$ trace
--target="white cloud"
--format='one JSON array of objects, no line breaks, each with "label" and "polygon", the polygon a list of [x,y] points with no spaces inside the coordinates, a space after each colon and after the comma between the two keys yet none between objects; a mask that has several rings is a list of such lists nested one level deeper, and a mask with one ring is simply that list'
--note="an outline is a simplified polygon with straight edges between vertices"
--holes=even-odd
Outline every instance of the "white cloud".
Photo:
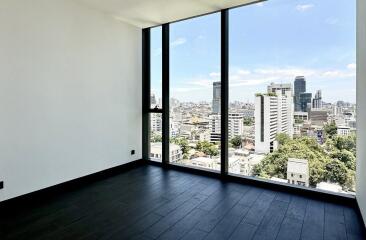
[{"label": "white cloud", "polygon": [[[266,85],[272,82],[279,83],[293,83],[296,76],[305,76],[310,86],[316,86],[321,89],[321,83],[346,79],[350,79],[356,77],[355,68],[355,63],[347,64],[347,68],[335,69],[321,69],[303,68],[294,66],[278,67],[269,66],[260,68],[248,69],[232,67],[229,76],[229,85],[235,89],[239,89],[244,86],[258,88],[258,91],[266,91]],[[173,88],[173,92],[184,94],[188,94],[193,91],[197,91],[192,96],[203,99],[210,98],[207,94],[211,93],[213,82],[220,80],[220,72],[212,72],[205,75],[198,76],[197,78],[187,79],[180,85]],[[248,96],[251,100],[252,92],[243,91],[240,96]],[[200,94],[196,95],[198,91]]]},{"label": "white cloud", "polygon": [[203,87],[203,88],[208,87],[212,87],[212,85],[215,80],[211,79],[207,78],[209,79],[197,79],[187,82],[187,84],[192,85]]},{"label": "white cloud", "polygon": [[256,3],[255,5],[260,7],[264,6],[264,2],[258,2],[260,3]]},{"label": "white cloud", "polygon": [[276,76],[280,78],[293,78],[300,75],[300,76],[304,75],[309,76],[313,76],[316,72],[316,71],[312,69],[308,69],[295,67],[274,68],[270,67],[269,68],[265,68],[255,69],[254,72],[258,74],[265,75]]},{"label": "white cloud", "polygon": [[181,38],[183,37],[179,38],[178,38],[171,42],[171,47],[176,47],[180,45],[185,44],[187,42],[186,38]]},{"label": "white cloud", "polygon": [[352,70],[356,69],[356,63],[350,63],[352,64],[348,64],[347,67],[347,68]]},{"label": "white cloud", "polygon": [[326,24],[333,25],[337,24],[339,21],[337,18],[327,18],[325,21]]},{"label": "white cloud", "polygon": [[253,86],[260,85],[265,83],[269,83],[280,79],[276,78],[278,77],[265,77],[259,78],[245,79],[241,79],[234,81],[232,79],[232,77],[230,77],[230,82],[230,86],[234,87],[243,86]]},{"label": "white cloud", "polygon": [[357,74],[353,71],[344,71],[338,70],[335,70],[331,71],[327,71],[321,74],[322,77],[329,78],[344,78],[355,77],[356,75]]},{"label": "white cloud", "polygon": [[172,90],[173,94],[174,92],[179,93],[185,93],[198,90],[200,90],[203,88],[198,88],[182,87],[176,87],[172,88]]},{"label": "white cloud", "polygon": [[212,78],[218,79],[216,78],[218,78],[222,75],[221,74],[220,72],[213,72],[208,75]]},{"label": "white cloud", "polygon": [[251,71],[247,70],[238,70],[238,74],[243,75],[247,75],[251,74]]},{"label": "white cloud", "polygon": [[301,11],[299,12],[304,12],[309,10],[315,6],[312,4],[304,4],[302,5],[298,5],[296,6],[296,10]]}]

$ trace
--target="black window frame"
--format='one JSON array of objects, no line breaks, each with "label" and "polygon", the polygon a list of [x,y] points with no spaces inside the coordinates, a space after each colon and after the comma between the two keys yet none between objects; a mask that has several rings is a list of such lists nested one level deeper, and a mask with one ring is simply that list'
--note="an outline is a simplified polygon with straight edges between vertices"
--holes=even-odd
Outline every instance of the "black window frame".
[{"label": "black window frame", "polygon": [[[348,204],[355,204],[356,197],[347,194],[337,193],[296,185],[290,183],[280,183],[275,181],[249,176],[240,175],[228,172],[228,133],[229,93],[229,10],[232,9],[267,1],[268,0],[259,0],[254,2],[216,11],[163,24],[142,29],[142,158],[152,164],[159,165],[165,167],[217,177],[224,179],[229,179],[234,181],[252,184],[261,187],[269,188],[273,190],[286,191],[318,198],[337,201],[342,201]],[[169,162],[169,140],[170,136],[169,121],[170,114],[169,109],[169,93],[170,75],[169,56],[170,58],[169,28],[170,24],[215,13],[221,12],[221,168],[219,172],[208,169],[199,168],[192,166],[177,165]],[[150,29],[162,25],[162,109],[152,109],[150,104],[151,96],[150,42]],[[162,138],[162,163],[153,162],[149,160],[150,150],[150,113],[161,113],[163,121]],[[262,128],[261,140],[263,141],[264,133]],[[265,104],[262,98],[261,105]],[[263,123],[261,125],[263,129]]]}]

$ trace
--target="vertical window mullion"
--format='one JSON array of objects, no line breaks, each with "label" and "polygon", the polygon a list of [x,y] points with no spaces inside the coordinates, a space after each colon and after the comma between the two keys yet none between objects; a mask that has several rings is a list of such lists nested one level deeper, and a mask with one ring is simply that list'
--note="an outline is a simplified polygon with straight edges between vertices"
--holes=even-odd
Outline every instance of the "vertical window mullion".
[{"label": "vertical window mullion", "polygon": [[163,112],[162,117],[162,164],[169,164],[169,134],[170,130],[169,115],[169,108],[170,110],[169,103],[170,99],[169,92],[170,75],[169,70],[170,70],[169,61],[170,54],[169,49],[170,51],[169,28],[169,24],[163,24],[162,27],[162,108]]},{"label": "vertical window mullion", "polygon": [[151,83],[151,68],[150,49],[151,47],[150,28],[142,29],[142,158],[145,160],[149,160],[150,146],[150,119],[149,115],[150,105]]},{"label": "vertical window mullion", "polygon": [[229,9],[225,9],[221,11],[221,174],[226,175],[228,174],[228,107],[229,73],[229,39]]}]

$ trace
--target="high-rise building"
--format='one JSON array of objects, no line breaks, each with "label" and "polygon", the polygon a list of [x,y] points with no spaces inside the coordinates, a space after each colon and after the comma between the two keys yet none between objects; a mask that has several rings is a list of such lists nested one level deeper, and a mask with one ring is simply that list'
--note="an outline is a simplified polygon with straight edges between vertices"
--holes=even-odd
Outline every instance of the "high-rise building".
[{"label": "high-rise building", "polygon": [[318,90],[315,95],[313,101],[313,108],[319,109],[323,108],[322,99],[322,94],[321,90]]},{"label": "high-rise building", "polygon": [[304,76],[298,76],[295,78],[294,85],[294,97],[295,111],[299,112],[300,110],[301,112],[300,95],[301,93],[305,93],[306,91],[306,81]]},{"label": "high-rise building", "polygon": [[310,110],[311,108],[312,97],[312,93],[300,93],[299,101],[300,105],[300,111],[302,112],[306,112]]},{"label": "high-rise building", "polygon": [[281,90],[277,90],[276,95],[268,94],[260,94],[256,95],[255,102],[255,151],[259,153],[267,153],[271,152],[277,148],[277,143],[276,138],[277,134],[282,133],[287,133],[292,139],[293,135],[293,130],[294,116],[293,105],[294,105],[291,91],[287,91],[283,95]]},{"label": "high-rise building", "polygon": [[267,92],[270,93],[275,93],[279,90],[280,90],[282,95],[286,95],[284,94],[289,91],[292,93],[293,92],[292,89],[292,84],[288,83],[282,84],[282,83],[280,84],[272,83],[268,86],[267,87]]},{"label": "high-rise building", "polygon": [[221,112],[221,82],[219,81],[215,82],[213,82],[213,93],[212,108],[212,112],[215,114],[220,114]]}]

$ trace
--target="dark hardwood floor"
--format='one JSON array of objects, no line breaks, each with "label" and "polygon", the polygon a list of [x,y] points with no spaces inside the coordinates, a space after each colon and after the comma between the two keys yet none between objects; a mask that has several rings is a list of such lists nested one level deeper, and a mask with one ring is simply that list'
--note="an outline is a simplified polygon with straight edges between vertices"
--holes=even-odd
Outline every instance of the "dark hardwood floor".
[{"label": "dark hardwood floor", "polygon": [[277,239],[281,240],[314,239],[334,240],[339,239],[365,239],[362,223],[354,209],[343,205],[320,201],[296,195],[273,191],[243,184],[223,182],[217,179],[171,170],[167,170],[154,166],[141,166],[118,175],[92,183],[86,186],[55,195],[46,199],[35,199],[30,203],[0,212],[0,239],[48,239],[52,240],[61,239],[175,239],[193,240],[204,239]]}]

